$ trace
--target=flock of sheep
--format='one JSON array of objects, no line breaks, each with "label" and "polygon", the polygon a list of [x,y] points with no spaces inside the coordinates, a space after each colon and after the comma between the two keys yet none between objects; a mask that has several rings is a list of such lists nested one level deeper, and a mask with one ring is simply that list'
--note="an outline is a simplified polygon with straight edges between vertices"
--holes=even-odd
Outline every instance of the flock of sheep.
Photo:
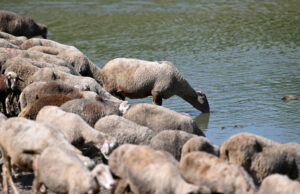
[{"label": "flock of sheep", "polygon": [[[174,65],[167,61],[152,62],[135,59],[118,58],[110,61],[101,69],[94,64],[77,48],[46,39],[31,37],[38,36],[47,37],[47,26],[33,22],[31,18],[6,11],[0,11],[0,97],[1,105],[0,122],[1,178],[3,192],[8,194],[11,190],[16,194],[20,192],[14,182],[14,178],[23,172],[33,172],[34,176],[31,193],[44,193],[48,191],[56,193],[84,194],[97,193],[138,193],[175,194],[210,193],[239,194],[300,193],[300,145],[295,143],[280,144],[254,134],[244,133],[237,134],[228,139],[219,147],[210,141],[189,115],[176,112],[162,106],[162,100],[177,95],[202,112],[210,112],[208,101],[204,92],[195,91],[183,77]],[[142,103],[131,106],[124,98],[141,98],[152,96],[153,104]]]}]

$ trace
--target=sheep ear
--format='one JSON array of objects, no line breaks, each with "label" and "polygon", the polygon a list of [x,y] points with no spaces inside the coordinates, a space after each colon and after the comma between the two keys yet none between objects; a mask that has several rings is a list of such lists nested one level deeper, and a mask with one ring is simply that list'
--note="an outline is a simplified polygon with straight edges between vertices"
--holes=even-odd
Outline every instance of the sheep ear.
[{"label": "sheep ear", "polygon": [[52,80],[56,80],[57,78],[54,72],[52,72],[52,76],[51,74]]}]

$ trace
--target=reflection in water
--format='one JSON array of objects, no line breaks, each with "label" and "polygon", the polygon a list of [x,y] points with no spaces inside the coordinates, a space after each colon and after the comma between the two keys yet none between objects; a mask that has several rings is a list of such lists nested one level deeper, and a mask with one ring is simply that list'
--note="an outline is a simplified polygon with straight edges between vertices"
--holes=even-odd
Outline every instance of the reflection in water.
[{"label": "reflection in water", "polygon": [[199,128],[203,131],[207,129],[208,127],[209,120],[210,116],[210,113],[203,113],[201,114],[194,118],[194,119],[196,122]]}]

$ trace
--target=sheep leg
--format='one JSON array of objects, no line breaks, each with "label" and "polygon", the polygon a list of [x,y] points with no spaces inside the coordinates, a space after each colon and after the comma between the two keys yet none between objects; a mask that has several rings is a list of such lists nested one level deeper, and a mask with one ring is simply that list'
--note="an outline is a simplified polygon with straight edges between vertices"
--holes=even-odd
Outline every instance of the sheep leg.
[{"label": "sheep leg", "polygon": [[42,184],[39,180],[39,176],[37,168],[34,172],[34,180],[33,182],[31,194],[35,194],[39,193],[40,189],[42,185]]},{"label": "sheep leg", "polygon": [[6,98],[5,100],[6,114],[8,115],[12,114],[11,113],[10,107],[11,99],[13,95],[9,94]]},{"label": "sheep leg", "polygon": [[162,104],[162,97],[161,97],[157,95],[152,95],[152,99],[154,104],[161,106]]},{"label": "sheep leg", "polygon": [[5,168],[7,177],[5,177],[9,180],[8,181],[12,188],[15,194],[19,194],[19,193],[12,179],[11,168],[12,170],[10,160],[6,161],[8,162],[5,162],[4,166]]},{"label": "sheep leg", "polygon": [[8,194],[8,189],[7,178],[6,174],[7,175],[6,171],[8,170],[6,168],[3,164],[2,169],[2,180],[3,190],[4,194]]},{"label": "sheep leg", "polygon": [[2,100],[1,104],[2,102],[2,107],[4,115],[7,116],[9,115],[7,115],[6,106],[6,101],[5,103],[6,99],[4,102]]},{"label": "sheep leg", "polygon": [[116,180],[116,184],[114,188],[110,190],[110,193],[108,194],[123,194],[127,191],[125,190],[128,190],[129,185],[127,181],[123,179],[118,179],[120,180]]}]

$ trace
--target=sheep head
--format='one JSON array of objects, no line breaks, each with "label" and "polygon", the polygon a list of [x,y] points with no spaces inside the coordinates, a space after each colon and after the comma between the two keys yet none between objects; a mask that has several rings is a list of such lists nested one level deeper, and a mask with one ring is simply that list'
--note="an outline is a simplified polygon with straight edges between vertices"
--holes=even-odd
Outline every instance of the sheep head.
[{"label": "sheep head", "polygon": [[125,101],[121,102],[119,106],[119,110],[123,115],[127,112],[130,107],[130,103],[129,105],[128,101]]},{"label": "sheep head", "polygon": [[16,90],[17,85],[17,81],[19,80],[24,81],[22,80],[21,80],[15,72],[13,72],[9,71],[11,72],[6,72],[5,75],[5,82],[8,88],[12,90],[12,91]]},{"label": "sheep head", "polygon": [[40,32],[42,37],[45,39],[47,39],[47,35],[48,29],[46,25],[38,23],[39,29]]},{"label": "sheep head", "polygon": [[111,173],[109,166],[103,164],[99,164],[95,166],[95,167],[92,171],[92,175],[97,179],[98,183],[102,185],[104,188],[109,190],[114,186],[115,182]]},{"label": "sheep head", "polygon": [[104,157],[108,160],[110,155],[114,149],[118,147],[119,145],[117,141],[115,140],[110,140],[112,141],[106,140],[105,141],[101,148],[100,149],[100,150]]},{"label": "sheep head", "polygon": [[206,113],[210,112],[210,109],[208,101],[206,95],[200,91],[195,92],[197,93],[197,100],[201,105],[202,106],[198,108],[204,113]]}]

